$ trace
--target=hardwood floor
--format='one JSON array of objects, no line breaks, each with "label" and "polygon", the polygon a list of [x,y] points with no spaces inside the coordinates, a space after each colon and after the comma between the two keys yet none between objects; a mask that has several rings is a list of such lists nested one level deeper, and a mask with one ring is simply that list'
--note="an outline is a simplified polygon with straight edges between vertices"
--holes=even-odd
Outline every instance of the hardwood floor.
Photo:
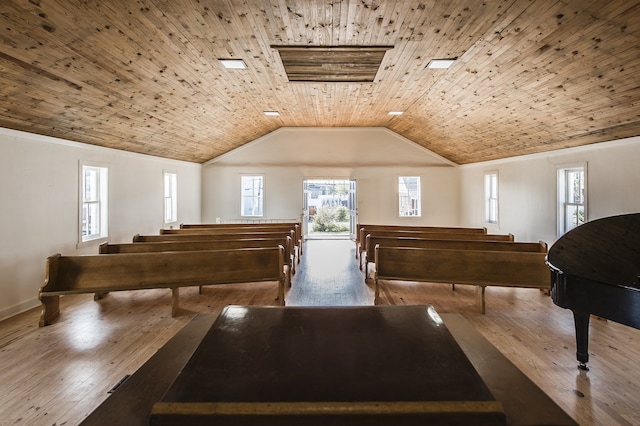
[{"label": "hardwood floor", "polygon": [[[274,283],[255,283],[207,287],[201,296],[195,287],[181,290],[181,313],[176,319],[170,316],[171,297],[168,289],[113,293],[96,303],[90,295],[66,296],[61,299],[61,316],[54,325],[38,328],[39,308],[0,322],[0,425],[76,425],[106,398],[109,390],[126,375],[134,372],[197,313],[218,313],[227,304],[278,305],[273,296]],[[487,288],[487,313],[479,314],[474,288],[460,285],[453,292],[449,285],[405,282],[383,282],[381,295],[383,304],[431,304],[440,312],[458,312],[581,425],[640,425],[640,373],[633,362],[640,359],[640,331],[605,320],[592,319],[590,346],[590,372],[581,372],[576,367],[572,312],[557,307],[541,291],[530,289]],[[367,305],[373,302],[372,286],[364,283],[364,273],[359,271],[354,255],[354,244],[347,240],[310,240],[305,243],[305,252],[286,298],[288,305]]]}]

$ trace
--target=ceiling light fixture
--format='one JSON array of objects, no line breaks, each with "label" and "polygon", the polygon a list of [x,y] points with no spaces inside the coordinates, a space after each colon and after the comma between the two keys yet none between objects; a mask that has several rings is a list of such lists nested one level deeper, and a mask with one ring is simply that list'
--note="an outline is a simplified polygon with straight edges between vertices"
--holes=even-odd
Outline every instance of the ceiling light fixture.
[{"label": "ceiling light fixture", "polygon": [[457,58],[452,58],[448,59],[433,59],[428,63],[427,68],[430,69],[446,69],[453,65]]},{"label": "ceiling light fixture", "polygon": [[230,69],[246,69],[248,68],[245,62],[241,59],[219,59],[219,61],[225,68]]},{"label": "ceiling light fixture", "polygon": [[389,111],[388,114],[393,116],[397,116],[402,115],[404,111]]},{"label": "ceiling light fixture", "polygon": [[278,111],[265,111],[263,112],[265,116],[278,116],[280,115]]}]

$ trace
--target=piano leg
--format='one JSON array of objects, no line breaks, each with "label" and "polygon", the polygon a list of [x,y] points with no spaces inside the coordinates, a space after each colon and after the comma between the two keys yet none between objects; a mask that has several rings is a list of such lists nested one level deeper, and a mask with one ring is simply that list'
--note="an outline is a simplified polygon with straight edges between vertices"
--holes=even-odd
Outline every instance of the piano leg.
[{"label": "piano leg", "polygon": [[589,329],[590,313],[581,313],[573,311],[574,317],[577,352],[576,352],[578,363],[579,361],[578,368],[585,371],[589,370],[587,363],[589,359],[588,349],[589,337]]}]

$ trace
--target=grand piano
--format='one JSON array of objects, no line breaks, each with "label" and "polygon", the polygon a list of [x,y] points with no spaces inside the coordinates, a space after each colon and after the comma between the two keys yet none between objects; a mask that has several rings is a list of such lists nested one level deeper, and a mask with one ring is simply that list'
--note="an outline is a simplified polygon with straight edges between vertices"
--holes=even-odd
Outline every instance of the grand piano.
[{"label": "grand piano", "polygon": [[588,222],[566,233],[553,244],[547,253],[547,263],[551,270],[551,294],[554,304],[573,311],[576,334],[578,368],[588,370],[587,363],[589,359],[588,347],[590,314],[608,319],[640,330],[640,213],[635,213],[609,217]]}]

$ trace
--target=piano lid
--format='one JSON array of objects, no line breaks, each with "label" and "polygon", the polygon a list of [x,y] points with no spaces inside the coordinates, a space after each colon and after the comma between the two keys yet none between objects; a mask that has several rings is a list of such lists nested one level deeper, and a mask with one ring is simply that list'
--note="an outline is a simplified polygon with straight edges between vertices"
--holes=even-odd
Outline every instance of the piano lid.
[{"label": "piano lid", "polygon": [[568,232],[557,240],[550,248],[547,255],[547,262],[550,267],[563,273],[612,285],[640,288],[640,213],[635,213],[604,218],[588,222]]}]

